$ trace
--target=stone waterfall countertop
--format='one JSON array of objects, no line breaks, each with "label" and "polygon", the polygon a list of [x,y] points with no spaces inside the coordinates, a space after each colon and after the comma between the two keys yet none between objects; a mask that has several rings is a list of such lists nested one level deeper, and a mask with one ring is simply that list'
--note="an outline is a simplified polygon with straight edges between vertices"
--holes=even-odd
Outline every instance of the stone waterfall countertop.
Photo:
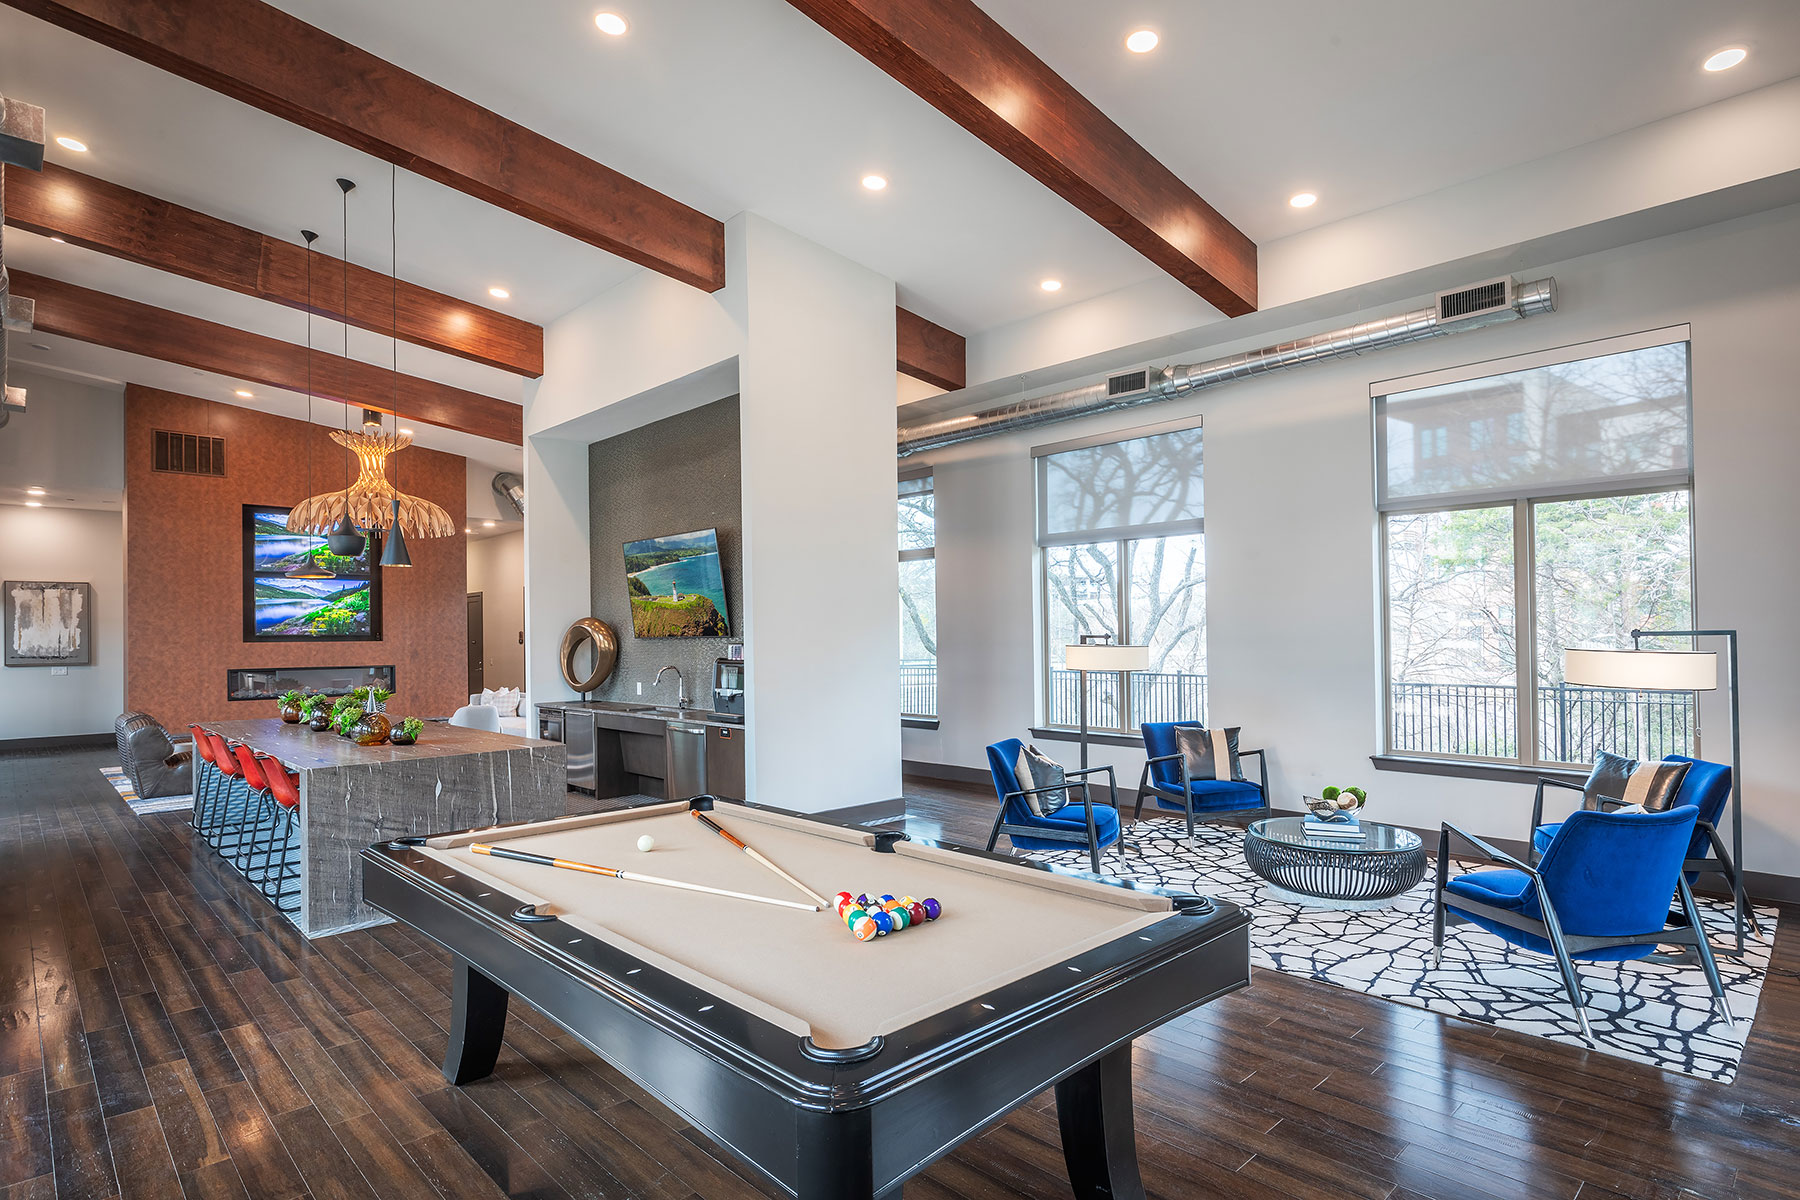
[{"label": "stone waterfall countertop", "polygon": [[305,724],[288,724],[277,718],[206,723],[204,727],[221,737],[245,743],[298,771],[396,763],[412,763],[428,759],[553,747],[559,744],[537,739],[453,726],[439,722],[427,722],[419,741],[409,746],[382,744],[365,748],[332,732],[314,732]]}]

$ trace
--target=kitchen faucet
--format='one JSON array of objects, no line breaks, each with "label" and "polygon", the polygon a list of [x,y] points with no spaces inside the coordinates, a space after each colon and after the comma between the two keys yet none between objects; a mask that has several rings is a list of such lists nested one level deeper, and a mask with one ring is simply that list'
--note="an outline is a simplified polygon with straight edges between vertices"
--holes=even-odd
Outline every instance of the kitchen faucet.
[{"label": "kitchen faucet", "polygon": [[686,691],[684,679],[678,667],[672,664],[665,666],[659,670],[652,684],[653,688],[659,684],[664,674],[673,671],[676,675],[678,686],[678,693],[677,706],[682,709],[690,708],[690,699]]}]

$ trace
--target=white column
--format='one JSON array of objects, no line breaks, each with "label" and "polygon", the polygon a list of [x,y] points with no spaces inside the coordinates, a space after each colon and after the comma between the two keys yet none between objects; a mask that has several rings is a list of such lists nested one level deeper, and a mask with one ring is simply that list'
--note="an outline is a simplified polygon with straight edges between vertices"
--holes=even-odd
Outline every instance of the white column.
[{"label": "white column", "polygon": [[588,447],[586,442],[536,435],[525,438],[524,470],[527,516],[524,524],[525,622],[526,648],[525,674],[527,695],[534,702],[573,698],[575,694],[562,679],[558,659],[561,635],[573,621],[590,614]]},{"label": "white column", "polygon": [[864,803],[900,795],[897,557],[894,436],[895,288],[890,280],[751,214],[728,223],[728,274],[743,285],[745,342],[740,361],[742,444],[749,799],[805,812]]}]

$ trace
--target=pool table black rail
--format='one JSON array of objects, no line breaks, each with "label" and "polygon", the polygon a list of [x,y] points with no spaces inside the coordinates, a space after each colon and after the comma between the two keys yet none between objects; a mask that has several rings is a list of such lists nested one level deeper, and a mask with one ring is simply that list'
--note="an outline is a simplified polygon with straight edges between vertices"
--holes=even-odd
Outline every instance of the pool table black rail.
[{"label": "pool table black rail", "polygon": [[[1174,893],[1178,913],[889,1034],[858,1055],[836,1062],[811,1054],[796,1034],[559,921],[522,922],[514,915],[524,902],[403,844],[390,841],[364,851],[364,890],[369,902],[439,941],[480,977],[535,1005],[605,1059],[792,1192],[800,1167],[782,1157],[823,1129],[833,1142],[867,1140],[876,1190],[892,1186],[1052,1083],[1070,1076],[1157,1025],[1248,983],[1248,917],[1232,905]],[[1017,861],[945,843],[951,852]]]}]

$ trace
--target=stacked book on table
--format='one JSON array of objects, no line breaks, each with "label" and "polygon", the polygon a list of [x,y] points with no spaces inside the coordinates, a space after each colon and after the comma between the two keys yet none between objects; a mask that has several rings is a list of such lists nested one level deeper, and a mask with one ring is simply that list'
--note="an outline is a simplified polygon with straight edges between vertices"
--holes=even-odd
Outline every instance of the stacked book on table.
[{"label": "stacked book on table", "polygon": [[1362,841],[1363,832],[1355,815],[1347,813],[1335,820],[1327,821],[1309,813],[1304,819],[1304,836],[1309,839],[1325,839],[1337,841]]}]

